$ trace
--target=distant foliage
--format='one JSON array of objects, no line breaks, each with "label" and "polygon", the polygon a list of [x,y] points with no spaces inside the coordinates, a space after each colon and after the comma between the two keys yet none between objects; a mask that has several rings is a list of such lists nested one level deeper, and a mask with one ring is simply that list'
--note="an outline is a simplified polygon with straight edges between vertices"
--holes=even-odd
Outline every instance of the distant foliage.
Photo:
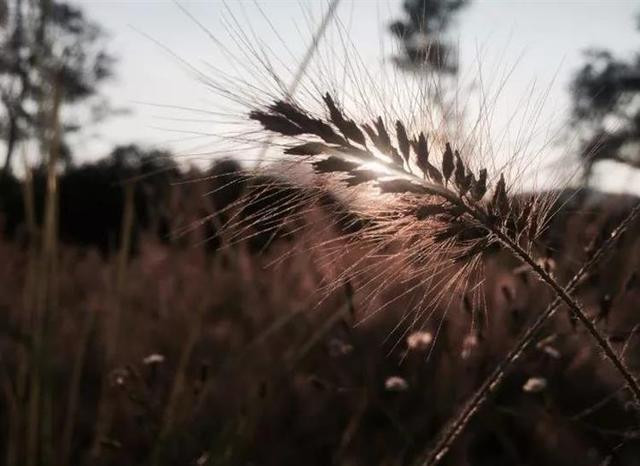
[{"label": "distant foliage", "polygon": [[[87,19],[81,9],[66,2],[53,0],[32,1],[18,0],[5,0],[0,8],[0,99],[2,105],[2,117],[0,121],[0,133],[5,146],[4,171],[11,170],[11,163],[18,141],[31,139],[43,141],[46,131],[52,127],[46,108],[55,91],[59,93],[62,104],[81,101],[95,95],[100,84],[112,74],[114,58],[104,50],[104,31],[99,25]],[[104,101],[94,108],[92,118],[98,120],[108,113],[108,107]],[[63,121],[61,126],[62,134],[79,130],[78,126],[69,121]],[[63,138],[61,142],[61,160],[69,160],[71,153]]]},{"label": "distant foliage", "polygon": [[456,14],[469,3],[469,0],[404,0],[405,19],[394,21],[390,26],[391,33],[402,41],[401,48],[402,54],[394,58],[400,66],[419,70],[425,68],[441,73],[450,74],[456,74],[458,67],[455,47],[443,37]]},{"label": "distant foliage", "polygon": [[[124,184],[130,180],[135,180],[135,236],[141,230],[154,230],[162,240],[169,237],[169,216],[167,208],[172,183],[178,179],[179,172],[175,163],[165,151],[146,151],[134,145],[116,147],[109,156],[101,161],[70,167],[59,178],[60,198],[59,220],[61,240],[66,243],[96,247],[104,254],[117,250],[125,201]],[[3,219],[5,235],[18,239],[23,238],[25,233],[24,187],[19,179],[7,175],[0,184],[0,215]],[[36,222],[41,224],[46,190],[46,171],[39,169],[33,173],[33,193]]]},{"label": "distant foliage", "polygon": [[[298,226],[289,223],[288,218],[293,214],[303,216],[310,203],[331,214],[335,228],[343,232],[352,232],[361,228],[364,220],[350,211],[347,206],[329,192],[302,187],[271,175],[257,176],[244,173],[240,164],[232,159],[217,160],[209,169],[181,170],[168,151],[147,150],[135,145],[118,146],[105,158],[96,162],[69,166],[60,175],[59,235],[62,242],[83,248],[97,248],[105,257],[117,250],[121,242],[121,227],[126,201],[126,185],[132,183],[134,190],[134,222],[131,241],[134,254],[138,252],[141,234],[145,233],[161,242],[184,245],[194,241],[203,242],[206,250],[213,255],[224,246],[221,231],[226,224],[240,226],[239,236],[248,236],[246,243],[252,253],[262,253],[280,240],[294,240]],[[24,181],[12,175],[7,175],[0,182],[0,236],[23,243],[29,243],[24,195],[26,187]],[[46,170],[39,168],[34,171],[32,184],[35,220],[38,225],[42,224],[46,193]]]},{"label": "distant foliage", "polygon": [[586,62],[574,77],[572,84],[573,108],[573,124],[582,134],[581,156],[585,165],[585,178],[589,179],[594,164],[603,160],[610,160],[620,162],[635,168],[640,168],[640,54],[627,60],[619,59],[609,51],[593,49],[586,52]]}]

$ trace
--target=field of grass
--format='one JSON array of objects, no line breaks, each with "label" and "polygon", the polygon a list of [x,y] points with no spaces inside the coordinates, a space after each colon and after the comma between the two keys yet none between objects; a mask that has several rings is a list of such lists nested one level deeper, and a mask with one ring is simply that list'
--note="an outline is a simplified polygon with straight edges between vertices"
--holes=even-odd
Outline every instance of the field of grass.
[{"label": "field of grass", "polygon": [[[138,44],[115,34],[128,67],[112,96],[102,95],[103,85],[115,72],[106,30],[86,17],[78,2],[0,0],[0,143],[6,155],[0,177],[0,466],[328,466],[640,465],[640,203],[637,196],[599,192],[593,183],[621,181],[622,165],[636,169],[638,63],[593,50],[571,81],[557,72],[558,81],[571,87],[571,104],[559,100],[555,88],[541,86],[537,74],[517,99],[509,87],[523,83],[506,47],[495,57],[475,38],[475,62],[466,73],[465,54],[446,31],[467,0],[405,0],[401,16],[387,21],[363,1],[338,11],[339,0],[302,2],[298,18],[288,6],[212,2],[221,24],[208,22],[197,7],[178,1],[169,16],[158,1],[149,11],[162,33],[186,42],[192,31],[203,35],[185,56],[154,34],[135,31],[192,81],[179,81],[171,70],[129,54]],[[564,9],[520,10],[523,22],[511,35],[514,44],[527,39],[532,17],[559,20],[570,13]],[[154,130],[163,127],[169,139],[154,143],[138,118],[120,106],[133,92],[137,109],[154,112]],[[575,13],[602,11],[603,31],[618,37],[617,25],[625,8],[603,10],[582,6]],[[140,10],[103,1],[99,8],[117,24]],[[483,19],[504,16],[489,7],[470,25],[497,36],[500,28]],[[393,43],[361,46],[356,40],[373,43],[375,28],[387,30]],[[108,157],[89,163],[94,143],[110,145]],[[553,52],[574,53],[566,41],[564,27]],[[193,104],[182,97],[192,85],[204,92]],[[537,64],[546,73],[552,65],[546,48]],[[108,116],[119,120],[113,131],[102,124]],[[194,58],[206,45],[211,55]],[[553,119],[565,115],[562,129]]]},{"label": "field of grass", "polygon": [[[196,222],[208,208],[207,181],[175,185],[168,204],[173,232],[190,225],[186,234],[170,238],[139,227],[130,187],[123,189],[117,245],[107,251],[61,239],[56,232],[68,230],[53,218],[23,226],[27,233],[0,240],[0,297],[1,463],[12,466],[165,464],[170,465],[412,465],[421,459],[446,424],[555,296],[534,275],[503,251],[483,255],[482,304],[452,290],[445,299],[431,300],[435,291],[409,272],[415,266],[392,254],[382,262],[367,243],[349,242],[334,204],[308,206],[292,225],[250,223],[254,227],[278,228],[280,234],[255,242],[230,240],[222,235],[211,246],[211,228]],[[443,462],[451,465],[635,464],[640,455],[637,413],[622,378],[562,306],[462,433]],[[637,274],[640,225],[636,221],[575,292],[588,314],[635,374],[640,363],[636,311],[640,290]],[[547,267],[560,282],[568,281],[593,245],[607,236],[636,202],[635,198],[571,192],[541,240],[547,251]],[[269,213],[280,205],[261,194]]]}]

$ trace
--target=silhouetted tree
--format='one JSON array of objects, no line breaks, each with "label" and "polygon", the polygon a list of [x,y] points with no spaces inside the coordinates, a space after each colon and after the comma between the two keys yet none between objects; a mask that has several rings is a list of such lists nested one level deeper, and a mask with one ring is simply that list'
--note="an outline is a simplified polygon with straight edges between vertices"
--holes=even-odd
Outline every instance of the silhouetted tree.
[{"label": "silhouetted tree", "polygon": [[402,67],[419,70],[427,67],[441,73],[456,74],[458,67],[455,46],[445,40],[444,35],[456,13],[468,4],[470,0],[405,0],[403,6],[407,19],[394,21],[390,26],[391,33],[402,41],[402,54],[395,57],[397,64]]},{"label": "silhouetted tree", "polygon": [[624,163],[635,168],[640,168],[640,53],[628,60],[617,59],[610,51],[593,49],[586,52],[586,62],[574,76],[571,87],[573,102],[573,126],[581,138],[580,154],[584,164],[585,182],[590,179],[595,162],[609,160]]},{"label": "silhouetted tree", "polygon": [[[0,129],[5,145],[4,173],[11,171],[11,163],[16,145],[20,140],[35,138],[43,141],[43,134],[50,122],[42,103],[57,90],[62,103],[74,103],[85,99],[95,94],[99,84],[111,74],[113,59],[102,47],[104,33],[100,26],[88,20],[80,9],[65,2],[54,0],[0,0],[0,77],[0,100],[3,106]],[[62,139],[60,146],[61,159],[70,157],[70,151]],[[79,129],[63,121],[61,127],[62,134]]]}]

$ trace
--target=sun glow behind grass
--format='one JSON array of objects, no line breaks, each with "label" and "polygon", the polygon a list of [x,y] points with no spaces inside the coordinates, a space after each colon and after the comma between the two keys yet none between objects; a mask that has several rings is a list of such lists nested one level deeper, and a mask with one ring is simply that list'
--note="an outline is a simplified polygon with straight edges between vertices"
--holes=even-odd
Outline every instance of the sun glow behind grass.
[{"label": "sun glow behind grass", "polygon": [[[172,129],[186,134],[181,156],[211,159],[219,156],[233,156],[245,163],[295,180],[298,173],[287,171],[282,154],[291,142],[251,124],[248,117],[253,110],[267,108],[278,98],[291,102],[312,119],[325,119],[328,114],[321,97],[331,91],[346,115],[361,124],[370,123],[380,117],[388,128],[393,128],[397,120],[402,121],[411,135],[425,132],[434,165],[441,166],[445,142],[450,142],[471,169],[487,168],[495,177],[488,182],[495,187],[498,174],[506,176],[510,195],[519,189],[540,189],[540,159],[545,159],[544,149],[549,147],[548,139],[536,150],[537,139],[551,123],[541,118],[548,87],[539,96],[535,85],[506,113],[500,113],[500,102],[517,66],[503,56],[489,61],[479,49],[474,62],[466,65],[457,79],[443,78],[428,72],[413,75],[397,69],[387,59],[398,45],[383,40],[374,58],[369,49],[362,51],[351,29],[353,17],[339,17],[331,24],[294,96],[288,96],[287,88],[296,74],[296,60],[301,54],[289,49],[290,43],[277,26],[281,18],[270,19],[258,8],[259,14],[246,23],[240,23],[238,13],[227,9],[221,20],[226,29],[214,32],[187,11],[186,16],[218,52],[228,60],[231,66],[209,63],[199,64],[168,51],[207,96],[212,107],[182,109],[188,113],[204,113],[212,118],[199,123],[186,118],[181,129]],[[360,168],[378,174],[354,206],[382,220],[363,236],[371,247],[370,255],[378,257],[395,243],[407,246],[407,262],[416,265],[413,276],[430,277],[464,290],[476,261],[456,271],[451,259],[474,247],[472,241],[458,245],[446,241],[435,244],[428,239],[433,232],[428,222],[421,223],[412,218],[398,218],[399,206],[415,209],[416,203],[392,205],[393,196],[383,196],[375,184],[398,178],[420,184],[429,184],[410,160],[405,167],[391,167],[389,157],[376,149],[370,140],[366,147],[379,162],[366,161]],[[425,302],[436,305],[453,297],[438,294],[424,298],[414,309],[423,316]],[[299,43],[309,44],[316,22],[310,20],[298,32],[307,39]],[[553,188],[563,185],[551,176],[542,176]],[[388,24],[378,16],[374,28]],[[192,127],[201,123],[209,129],[198,130]],[[389,269],[384,272],[388,278],[393,277]],[[349,154],[342,154],[347,161],[353,157]],[[295,171],[300,164],[290,163]],[[299,142],[305,142],[307,137],[299,137]]]}]

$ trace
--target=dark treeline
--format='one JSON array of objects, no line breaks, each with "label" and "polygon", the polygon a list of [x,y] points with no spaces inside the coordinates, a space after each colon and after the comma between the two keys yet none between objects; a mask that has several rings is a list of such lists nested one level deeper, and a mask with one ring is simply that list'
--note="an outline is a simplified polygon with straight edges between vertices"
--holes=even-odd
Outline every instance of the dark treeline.
[{"label": "dark treeline", "polygon": [[[62,242],[95,247],[105,254],[116,248],[120,242],[119,238],[125,202],[125,183],[132,182],[134,187],[135,235],[141,230],[151,230],[161,238],[168,238],[168,217],[165,211],[172,182],[180,180],[180,172],[168,153],[157,151],[144,151],[135,146],[124,146],[115,149],[110,156],[100,161],[69,167],[62,172],[59,179],[59,235]],[[0,209],[3,222],[3,232],[7,238],[23,242],[28,239],[28,225],[27,212],[32,208],[37,225],[42,223],[46,192],[46,171],[43,167],[34,169],[30,185],[14,175],[6,175],[0,184]],[[26,189],[32,189],[33,196],[32,207],[28,206],[25,200]]]},{"label": "dark treeline", "polygon": [[[95,247],[105,256],[116,251],[121,243],[122,222],[125,210],[127,185],[133,190],[133,213],[134,221],[131,242],[134,254],[138,249],[141,233],[149,234],[163,243],[183,245],[189,243],[188,238],[195,233],[209,251],[216,251],[221,245],[220,228],[230,222],[236,223],[253,251],[261,251],[275,239],[288,238],[297,227],[287,220],[293,209],[299,211],[310,206],[310,201],[332,215],[338,228],[346,233],[362,227],[363,220],[352,213],[331,193],[297,185],[271,176],[252,176],[243,171],[239,163],[230,159],[214,161],[208,168],[181,170],[168,151],[144,150],[134,145],[116,147],[108,157],[94,162],[68,166],[60,173],[58,184],[58,235],[61,243],[84,247]],[[6,239],[24,244],[29,242],[29,211],[33,211],[36,226],[41,226],[47,192],[46,168],[38,167],[33,170],[30,183],[14,174],[7,174],[0,179],[0,229]],[[233,214],[228,209],[237,207]]]},{"label": "dark treeline", "polygon": [[[221,245],[220,228],[233,221],[254,252],[262,250],[275,239],[289,238],[300,225],[301,218],[291,214],[314,205],[331,216],[338,231],[351,234],[364,226],[366,221],[328,191],[305,187],[267,175],[248,175],[236,161],[229,159],[214,161],[208,168],[181,170],[168,151],[146,150],[134,145],[116,147],[108,157],[94,162],[68,166],[61,172],[58,183],[58,236],[62,243],[86,248],[92,246],[106,256],[116,251],[121,243],[121,232],[128,184],[133,190],[133,229],[131,235],[132,252],[137,253],[141,234],[146,233],[165,244],[189,244],[188,238],[195,233],[208,251],[216,251]],[[0,178],[0,230],[4,238],[22,244],[29,242],[29,211],[33,210],[36,226],[41,226],[47,192],[46,168],[38,167],[33,170],[30,183],[12,173]],[[563,211],[566,215],[556,215],[543,237],[551,257],[562,248],[557,243],[562,235],[564,221],[578,210],[599,210],[610,203],[605,196],[590,190],[567,191],[559,197],[553,212]],[[290,218],[297,218],[298,224],[292,224]],[[24,196],[32,189],[32,196]]]}]

